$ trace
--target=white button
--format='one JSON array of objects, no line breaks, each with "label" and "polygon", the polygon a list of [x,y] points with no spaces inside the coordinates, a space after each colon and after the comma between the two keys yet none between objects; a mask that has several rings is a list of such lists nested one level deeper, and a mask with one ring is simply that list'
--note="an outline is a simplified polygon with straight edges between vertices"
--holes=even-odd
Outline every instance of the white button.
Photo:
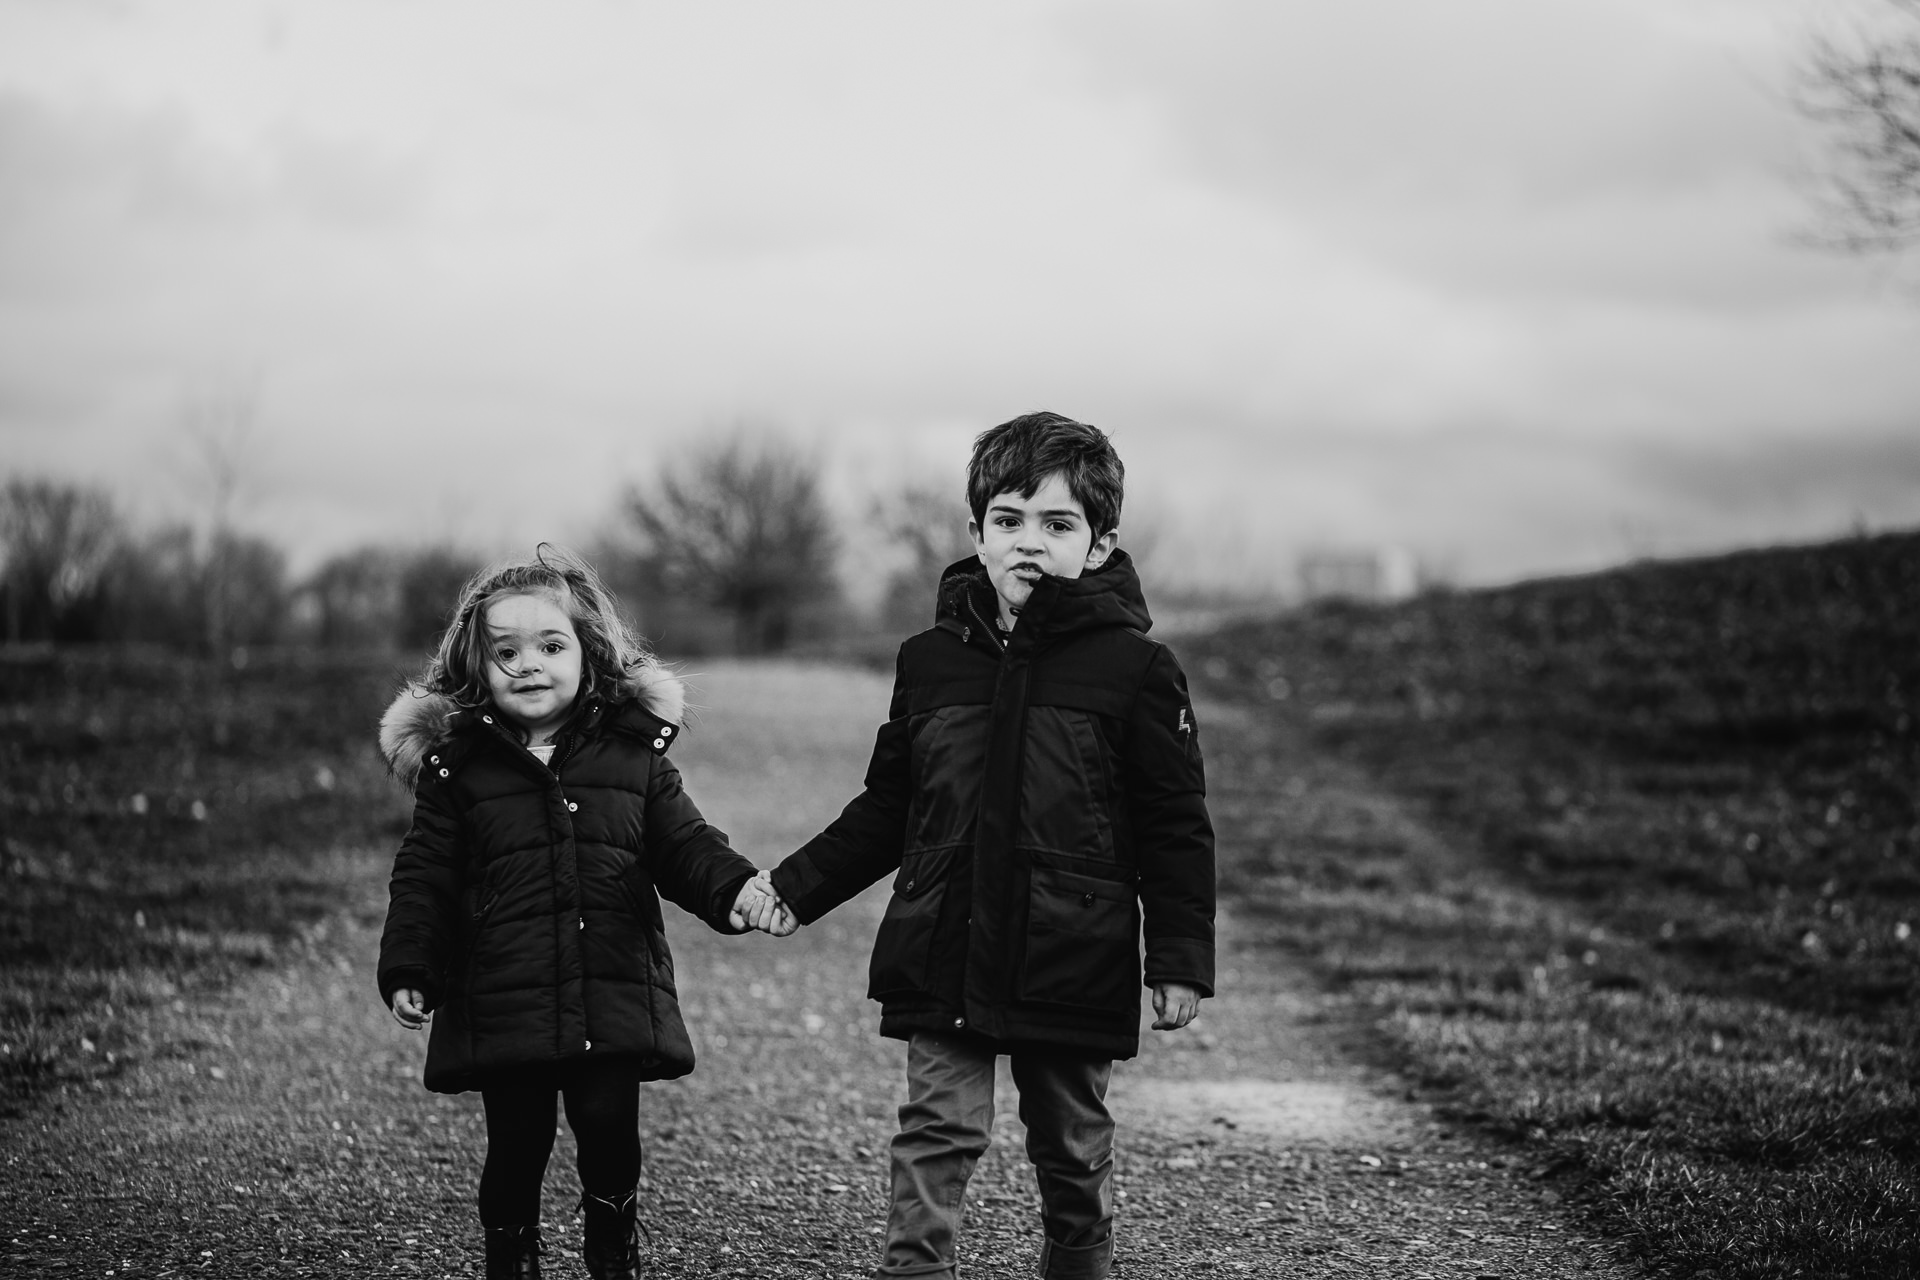
[{"label": "white button", "polygon": [[666,744],[664,738],[655,738],[653,745],[655,749],[660,749],[664,748]]},{"label": "white button", "polygon": [[438,775],[444,778],[449,776],[449,771],[444,767],[438,770]]},{"label": "white button", "polygon": [[492,724],[493,722],[491,715],[483,715],[483,721],[488,724]]},{"label": "white button", "polygon": [[592,1043],[590,1039],[585,1041],[585,1049],[590,1051],[592,1047]]},{"label": "white button", "polygon": [[580,930],[584,930],[585,926],[584,917],[579,922],[578,926]]},{"label": "white button", "polygon": [[668,726],[663,726],[660,730],[660,735],[663,737],[671,736],[673,729]]},{"label": "white button", "polygon": [[578,806],[576,802],[568,801],[568,808],[570,812],[577,812]]}]

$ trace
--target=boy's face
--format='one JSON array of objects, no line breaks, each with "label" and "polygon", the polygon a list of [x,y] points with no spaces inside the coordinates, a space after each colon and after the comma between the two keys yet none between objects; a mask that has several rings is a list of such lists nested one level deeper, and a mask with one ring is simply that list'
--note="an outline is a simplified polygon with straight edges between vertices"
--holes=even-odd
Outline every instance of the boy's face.
[{"label": "boy's face", "polygon": [[1062,473],[1047,476],[1030,497],[1008,492],[992,496],[986,507],[984,524],[969,520],[969,532],[999,600],[1001,621],[1010,627],[1043,574],[1072,579],[1107,562],[1117,540],[1117,529],[1095,536],[1081,503],[1073,497]]},{"label": "boy's face", "polygon": [[495,706],[537,745],[564,723],[580,687],[583,654],[572,620],[558,602],[544,595],[508,595],[492,601],[485,609],[484,624],[492,658],[487,667],[488,686]]}]

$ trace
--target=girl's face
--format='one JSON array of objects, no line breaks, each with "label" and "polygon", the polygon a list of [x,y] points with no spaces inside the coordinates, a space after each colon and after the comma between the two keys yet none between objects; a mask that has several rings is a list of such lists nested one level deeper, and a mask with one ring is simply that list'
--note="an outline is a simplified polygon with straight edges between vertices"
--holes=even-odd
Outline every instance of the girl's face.
[{"label": "girl's face", "polygon": [[483,624],[493,661],[487,664],[487,677],[493,704],[536,745],[545,742],[565,722],[581,685],[582,649],[569,615],[554,599],[543,595],[512,595],[499,598],[486,605]]}]

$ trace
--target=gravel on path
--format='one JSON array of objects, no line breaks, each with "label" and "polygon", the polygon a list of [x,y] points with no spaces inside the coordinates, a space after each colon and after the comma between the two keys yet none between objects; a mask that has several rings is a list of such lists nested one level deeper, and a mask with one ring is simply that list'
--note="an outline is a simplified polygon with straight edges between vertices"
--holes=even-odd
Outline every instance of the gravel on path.
[{"label": "gravel on path", "polygon": [[[0,1125],[0,1276],[423,1276],[477,1275],[480,1239],[471,1201],[485,1142],[477,1096],[431,1096],[417,1084],[424,1039],[399,1029],[378,1005],[372,982],[387,853],[360,862],[346,911],[309,934],[285,959],[218,997],[142,1011],[160,1053]],[[1148,1033],[1141,1058],[1116,1068],[1119,1276],[1619,1277],[1631,1274],[1537,1182],[1478,1137],[1442,1124],[1353,1048],[1366,1029],[1345,1024],[1281,954],[1234,924],[1222,917],[1221,996],[1183,1033]],[[645,1086],[642,1117],[649,1274],[664,1276],[854,1277],[870,1274],[883,1222],[886,1151],[902,1089],[903,1047],[876,1037],[876,1009],[863,999],[866,951],[886,893],[882,886],[790,940],[723,938],[678,914],[668,924],[701,1065],[689,1079]],[[852,673],[798,667],[721,669],[702,680],[717,709],[677,751],[694,796],[763,865],[820,825],[855,788],[886,683]],[[962,1275],[1006,1277],[1033,1275],[1040,1229],[1010,1086],[1004,1081],[994,1144],[971,1186]],[[547,1182],[548,1274],[580,1276],[571,1139],[563,1132]],[[1229,721],[1209,749],[1231,750]]]}]

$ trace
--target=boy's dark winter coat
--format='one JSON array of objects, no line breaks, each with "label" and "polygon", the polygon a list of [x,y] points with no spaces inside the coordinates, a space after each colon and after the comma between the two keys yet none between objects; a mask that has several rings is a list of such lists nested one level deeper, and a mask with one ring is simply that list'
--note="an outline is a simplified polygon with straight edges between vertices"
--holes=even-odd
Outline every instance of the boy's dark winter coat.
[{"label": "boy's dark winter coat", "polygon": [[[1200,750],[1183,674],[1169,651],[1143,634],[1151,624],[1131,562],[1117,551],[1101,569],[1074,580],[1048,577],[1039,582],[1004,647],[996,636],[994,593],[977,561],[962,561],[943,574],[936,626],[902,645],[889,720],[879,731],[863,791],[826,830],[775,869],[774,885],[803,923],[816,919],[885,874],[898,871],[871,960],[869,995],[883,1003],[883,1035],[964,1028],[997,1040],[1065,1045],[1120,1059],[1137,1053],[1141,983],[1180,982],[1213,993],[1214,861]],[[1144,919],[1145,975],[1138,941]]]},{"label": "boy's dark winter coat", "polygon": [[677,1005],[672,962],[663,932],[660,893],[725,933],[732,902],[754,870],[698,812],[663,752],[678,734],[685,694],[676,677],[649,663],[611,699],[589,699],[559,742],[549,769],[492,712],[457,709],[447,698],[404,690],[383,719],[381,744],[394,771],[416,791],[415,817],[395,860],[378,974],[383,1000],[404,986],[423,990],[435,1010],[424,1080],[436,1092],[476,1089],[493,1070],[603,1055],[639,1058],[644,1078],[672,1078],[692,1070],[694,1051]]}]

